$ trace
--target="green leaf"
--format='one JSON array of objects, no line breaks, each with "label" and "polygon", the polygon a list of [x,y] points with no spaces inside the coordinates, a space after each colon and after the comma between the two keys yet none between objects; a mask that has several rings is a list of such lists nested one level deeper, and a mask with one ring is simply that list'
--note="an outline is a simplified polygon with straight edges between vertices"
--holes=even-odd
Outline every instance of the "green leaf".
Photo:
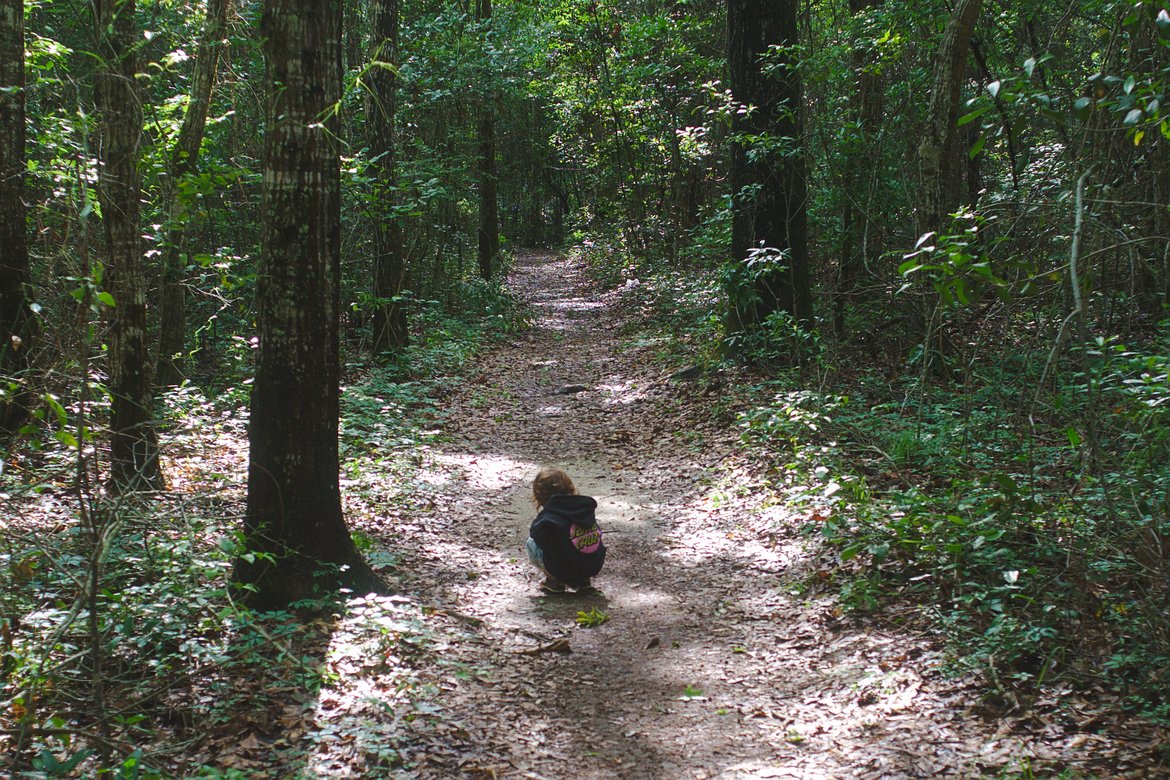
[{"label": "green leaf", "polygon": [[1024,61],[1023,66],[1026,73],[1031,78],[1037,63],[1036,59],[1030,57]]},{"label": "green leaf", "polygon": [[864,545],[860,544],[853,545],[842,550],[840,554],[840,558],[841,562],[846,562],[857,556],[862,549],[864,549]]},{"label": "green leaf", "polygon": [[1135,76],[1131,75],[1124,81],[1123,89],[1124,93],[1128,95],[1132,93],[1136,85],[1136,80]]},{"label": "green leaf", "polygon": [[1088,97],[1080,97],[1074,104],[1074,112],[1077,118],[1083,121],[1088,119],[1091,113],[1093,101]]},{"label": "green leaf", "polygon": [[1123,124],[1128,127],[1134,126],[1140,122],[1144,116],[1144,112],[1140,109],[1135,108],[1129,111],[1124,119]]},{"label": "green leaf", "polygon": [[986,145],[986,135],[981,135],[972,146],[968,153],[968,158],[972,160],[980,154]]},{"label": "green leaf", "polygon": [[63,406],[54,395],[49,394],[45,396],[46,402],[56,415],[57,419],[58,425],[65,426],[68,418],[67,412]]},{"label": "green leaf", "polygon": [[986,88],[988,92],[993,98],[997,97],[1002,85],[1000,80],[996,80],[988,84]]},{"label": "green leaf", "polygon": [[969,305],[969,299],[967,294],[966,283],[963,278],[957,278],[954,283],[954,294],[959,303],[963,305]]},{"label": "green leaf", "polygon": [[978,118],[987,112],[990,108],[984,106],[969,113],[960,118],[957,123],[959,127],[963,126]]},{"label": "green leaf", "polygon": [[1165,9],[1161,9],[1157,15],[1155,22],[1160,34],[1163,36],[1170,36],[1170,13]]},{"label": "green leaf", "polygon": [[610,617],[609,614],[595,607],[593,607],[587,611],[578,611],[575,621],[578,625],[585,628],[596,627],[608,621]]},{"label": "green leaf", "polygon": [[97,300],[101,303],[112,308],[116,306],[116,302],[111,293],[104,291],[97,293]]}]

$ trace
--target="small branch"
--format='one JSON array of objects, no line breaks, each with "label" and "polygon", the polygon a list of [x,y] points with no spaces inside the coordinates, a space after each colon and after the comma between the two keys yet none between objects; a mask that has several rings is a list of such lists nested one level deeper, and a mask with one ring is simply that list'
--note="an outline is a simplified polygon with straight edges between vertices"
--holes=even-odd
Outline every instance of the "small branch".
[{"label": "small branch", "polygon": [[[1050,371],[1063,344],[1068,325],[1074,318],[1080,318],[1078,328],[1082,336],[1084,335],[1084,324],[1081,293],[1080,292],[1078,263],[1083,225],[1083,195],[1085,183],[1092,170],[1091,168],[1083,173],[1078,179],[1076,187],[1075,215],[1074,230],[1068,266],[1074,303],[1074,307],[1062,323],[1039,380],[1033,402],[1033,409],[1038,404],[1041,391]],[[1029,414],[1030,421],[1033,415]]]}]

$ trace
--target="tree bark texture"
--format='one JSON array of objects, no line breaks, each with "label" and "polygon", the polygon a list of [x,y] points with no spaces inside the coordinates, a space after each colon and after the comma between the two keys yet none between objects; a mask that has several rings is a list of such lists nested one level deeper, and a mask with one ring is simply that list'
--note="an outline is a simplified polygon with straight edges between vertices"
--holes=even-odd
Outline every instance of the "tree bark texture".
[{"label": "tree bark texture", "polygon": [[[844,204],[842,218],[842,237],[836,299],[834,303],[834,328],[839,337],[844,335],[844,311],[857,300],[859,283],[873,257],[881,256],[880,227],[869,217],[873,209],[872,183],[877,178],[874,168],[878,163],[877,140],[881,131],[884,91],[881,75],[874,70],[872,48],[856,47],[851,55],[850,62],[854,77],[855,90],[851,97],[851,124],[855,123],[858,132],[849,139],[845,154],[844,189]],[[849,7],[854,17],[884,4],[884,0],[850,0]]]},{"label": "tree bark texture", "polygon": [[163,201],[169,203],[170,227],[162,248],[162,284],[159,329],[159,350],[155,382],[161,386],[177,385],[182,381],[186,336],[186,269],[192,249],[189,227],[195,216],[195,209],[180,196],[178,188],[183,178],[196,171],[210,107],[210,102],[227,31],[228,0],[208,0],[205,28],[193,71],[188,107],[171,153],[169,176],[164,181]]},{"label": "tree bark texture", "polygon": [[[495,112],[495,90],[485,88],[485,96],[480,108],[478,135],[480,156],[479,195],[478,261],[481,277],[485,280],[490,280],[498,264],[499,246],[498,181],[496,161]],[[488,40],[492,10],[491,0],[478,0],[477,16],[484,25],[486,46]],[[493,74],[485,73],[485,81],[491,80]]]},{"label": "tree bark texture", "polygon": [[139,162],[143,115],[135,80],[137,67],[135,48],[141,38],[134,0],[94,0],[95,38],[103,66],[95,82],[95,101],[98,117],[98,192],[105,246],[105,283],[115,302],[108,333],[109,389],[111,397],[111,484],[116,490],[161,489],[163,485],[153,413],[153,392],[146,335],[146,312],[143,247],[141,242]]},{"label": "tree bark texture", "polygon": [[406,271],[401,224],[394,208],[397,202],[397,145],[395,120],[398,54],[399,0],[371,0],[371,23],[374,66],[369,69],[366,114],[367,144],[376,172],[374,228],[374,264],[373,295],[379,300],[372,319],[374,338],[373,348],[377,352],[400,350],[409,344],[408,324],[402,306],[393,300],[404,290]]},{"label": "tree bark texture", "polygon": [[957,0],[939,49],[927,117],[918,151],[921,183],[919,194],[920,201],[916,219],[918,236],[941,229],[945,215],[957,207],[963,188],[963,178],[957,166],[957,124],[961,89],[965,76],[967,59],[982,0]]},{"label": "tree bark texture", "polygon": [[[26,210],[24,199],[26,101],[24,67],[24,21],[23,0],[0,0],[0,430],[10,433],[19,428],[28,416],[28,392],[24,390],[21,376],[29,366],[29,352],[33,345],[34,322],[29,311],[26,290],[29,280],[29,265]],[[17,386],[10,392],[8,386],[10,381]]]},{"label": "tree bark texture", "polygon": [[278,609],[302,599],[319,597],[344,585],[366,592],[379,587],[379,581],[357,553],[343,518],[339,485],[338,425],[339,415],[340,164],[335,106],[341,96],[341,0],[265,0],[262,20],[266,66],[267,111],[262,180],[262,242],[257,295],[259,354],[251,401],[250,450],[245,535],[249,551],[266,554],[251,561],[244,555],[236,562],[236,581],[254,587],[247,600],[258,609]]},{"label": "tree bark texture", "polygon": [[759,274],[754,285],[755,300],[735,301],[729,327],[733,332],[757,328],[774,310],[786,311],[803,324],[812,322],[812,301],[808,264],[807,235],[807,186],[802,148],[801,110],[801,85],[793,53],[781,50],[779,66],[767,74],[761,59],[774,46],[788,47],[797,44],[797,2],[793,0],[728,0],[728,60],[731,90],[736,101],[751,109],[736,115],[732,131],[743,136],[765,136],[773,141],[784,138],[783,149],[751,154],[743,141],[734,145],[730,180],[734,199],[732,246],[735,262],[746,263],[750,250],[761,246],[783,252],[785,266]]}]

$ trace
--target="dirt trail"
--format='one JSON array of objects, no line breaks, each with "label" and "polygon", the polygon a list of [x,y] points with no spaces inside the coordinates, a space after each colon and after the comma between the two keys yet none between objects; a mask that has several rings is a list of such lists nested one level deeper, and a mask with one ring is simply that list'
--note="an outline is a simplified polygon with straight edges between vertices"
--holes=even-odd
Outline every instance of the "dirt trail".
[{"label": "dirt trail", "polygon": [[[721,402],[719,385],[670,381],[652,361],[653,343],[632,343],[621,334],[623,319],[638,314],[620,305],[620,292],[602,292],[570,260],[536,255],[521,258],[511,284],[536,311],[534,326],[482,359],[469,382],[449,401],[451,439],[435,460],[433,482],[446,499],[423,533],[426,543],[409,552],[400,583],[466,627],[466,638],[443,652],[467,673],[440,700],[446,716],[458,723],[454,747],[416,758],[425,777],[579,778],[984,777],[1031,767],[1074,767],[1093,773],[1094,747],[1107,748],[1115,771],[1117,745],[1063,722],[992,719],[976,711],[971,681],[947,679],[929,642],[844,619],[829,597],[800,591],[792,574],[805,566],[798,541],[758,537],[759,513],[784,513],[784,507],[753,506],[738,483],[733,427],[692,411]],[[581,492],[596,496],[610,554],[595,596],[545,596],[521,549],[533,511],[528,499],[531,478],[541,464],[561,465],[574,477]],[[594,606],[610,615],[607,623],[585,629],[574,624],[575,615]],[[572,652],[541,651],[564,638]]]}]

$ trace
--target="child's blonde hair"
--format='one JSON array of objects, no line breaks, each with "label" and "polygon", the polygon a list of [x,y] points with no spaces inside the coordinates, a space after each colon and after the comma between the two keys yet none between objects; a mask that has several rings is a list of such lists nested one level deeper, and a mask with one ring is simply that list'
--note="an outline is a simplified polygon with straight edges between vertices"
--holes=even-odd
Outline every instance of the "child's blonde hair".
[{"label": "child's blonde hair", "polygon": [[540,469],[533,481],[533,493],[532,500],[538,508],[542,508],[553,495],[576,495],[578,491],[569,475],[561,469],[550,467],[545,467]]}]

